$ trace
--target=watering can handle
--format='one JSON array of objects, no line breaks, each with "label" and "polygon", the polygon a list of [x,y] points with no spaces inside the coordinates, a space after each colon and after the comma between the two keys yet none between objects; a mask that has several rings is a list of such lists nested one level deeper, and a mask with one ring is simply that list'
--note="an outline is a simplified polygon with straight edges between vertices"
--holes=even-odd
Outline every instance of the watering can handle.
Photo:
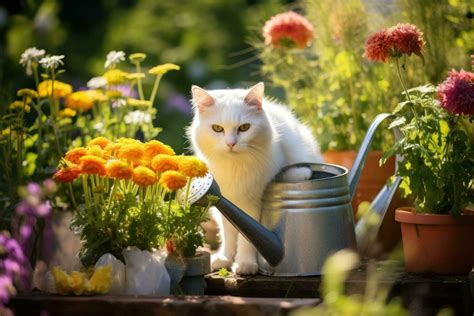
[{"label": "watering can handle", "polygon": [[[362,143],[352,168],[350,171],[348,176],[350,192],[351,199],[354,197],[355,191],[358,183],[360,179],[369,150],[371,144],[376,131],[379,126],[382,122],[388,118],[393,118],[394,115],[387,113],[383,113],[378,115],[371,124]],[[396,140],[400,138],[401,134],[398,128],[394,127],[393,130]],[[397,155],[397,162],[399,158]]]}]

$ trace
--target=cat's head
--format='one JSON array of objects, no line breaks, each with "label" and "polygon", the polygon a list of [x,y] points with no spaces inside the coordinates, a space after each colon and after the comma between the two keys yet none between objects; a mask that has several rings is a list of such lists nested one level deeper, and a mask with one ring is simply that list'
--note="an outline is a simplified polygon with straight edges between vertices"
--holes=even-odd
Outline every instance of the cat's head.
[{"label": "cat's head", "polygon": [[196,86],[192,86],[192,99],[195,115],[190,131],[193,142],[206,157],[243,154],[261,150],[269,145],[272,139],[272,129],[263,107],[264,97],[264,83],[259,83],[249,89],[205,90]]}]

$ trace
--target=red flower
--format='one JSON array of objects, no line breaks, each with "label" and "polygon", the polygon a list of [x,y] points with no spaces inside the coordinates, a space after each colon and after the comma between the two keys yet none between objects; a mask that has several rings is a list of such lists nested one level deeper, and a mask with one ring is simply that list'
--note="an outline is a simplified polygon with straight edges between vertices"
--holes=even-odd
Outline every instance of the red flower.
[{"label": "red flower", "polygon": [[165,242],[167,243],[165,243],[168,254],[171,254],[175,252],[176,250],[176,246],[174,241],[172,240],[174,239],[170,239]]},{"label": "red flower", "polygon": [[385,63],[389,61],[390,55],[393,45],[393,38],[390,31],[386,29],[380,31],[373,34],[368,38],[366,42],[366,46],[364,54],[364,57],[370,61],[381,62]]},{"label": "red flower", "polygon": [[53,179],[60,182],[70,182],[78,178],[82,171],[81,167],[77,165],[72,165],[65,167],[58,170],[56,172],[53,176]]},{"label": "red flower", "polygon": [[300,15],[292,11],[279,14],[272,17],[265,24],[263,28],[263,35],[265,39],[265,44],[275,47],[280,46],[281,39],[288,39],[295,43],[298,48],[303,48],[309,45],[312,41],[314,35],[313,32],[313,27],[307,19]]},{"label": "red flower", "polygon": [[411,24],[400,24],[400,23],[390,29],[393,40],[394,49],[401,54],[405,54],[409,56],[413,54],[420,56],[422,56],[421,51],[424,45],[423,37],[423,33],[419,31],[415,25]]},{"label": "red flower", "polygon": [[442,83],[437,86],[437,94],[442,107],[448,111],[457,114],[474,115],[474,73],[462,70],[458,72],[454,70],[448,73],[448,78]]}]

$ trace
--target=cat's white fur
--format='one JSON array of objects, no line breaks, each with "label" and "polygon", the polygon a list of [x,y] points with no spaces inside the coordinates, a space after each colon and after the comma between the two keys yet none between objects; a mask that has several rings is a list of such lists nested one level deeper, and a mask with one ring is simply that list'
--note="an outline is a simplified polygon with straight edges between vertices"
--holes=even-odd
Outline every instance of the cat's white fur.
[{"label": "cat's white fur", "polygon": [[[266,186],[285,166],[300,162],[323,162],[319,147],[309,128],[302,124],[287,107],[271,101],[263,97],[264,84],[260,83],[248,89],[205,90],[193,85],[192,93],[195,115],[188,132],[194,152],[208,164],[210,170],[220,187],[223,195],[256,220],[260,219],[262,195]],[[220,227],[221,248],[212,258],[212,266],[214,270],[231,267],[236,274],[255,274],[258,268],[255,248],[217,211],[215,211],[216,219]],[[292,168],[283,175],[286,180],[299,180],[311,178],[311,171],[306,168]],[[246,123],[251,125],[249,131],[239,132],[238,127]],[[218,125],[224,128],[224,132],[215,132],[211,125]]]}]

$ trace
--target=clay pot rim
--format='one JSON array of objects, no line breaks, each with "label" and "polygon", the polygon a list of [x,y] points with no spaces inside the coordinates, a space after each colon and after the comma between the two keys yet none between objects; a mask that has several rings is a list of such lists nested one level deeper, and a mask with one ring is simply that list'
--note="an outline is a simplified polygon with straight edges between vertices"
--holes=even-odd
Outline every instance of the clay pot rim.
[{"label": "clay pot rim", "polygon": [[397,222],[411,224],[434,225],[474,225],[474,211],[467,209],[463,210],[463,212],[460,217],[454,217],[448,214],[441,214],[419,213],[415,213],[415,209],[412,207],[403,207],[397,209],[395,213],[395,219]]}]

